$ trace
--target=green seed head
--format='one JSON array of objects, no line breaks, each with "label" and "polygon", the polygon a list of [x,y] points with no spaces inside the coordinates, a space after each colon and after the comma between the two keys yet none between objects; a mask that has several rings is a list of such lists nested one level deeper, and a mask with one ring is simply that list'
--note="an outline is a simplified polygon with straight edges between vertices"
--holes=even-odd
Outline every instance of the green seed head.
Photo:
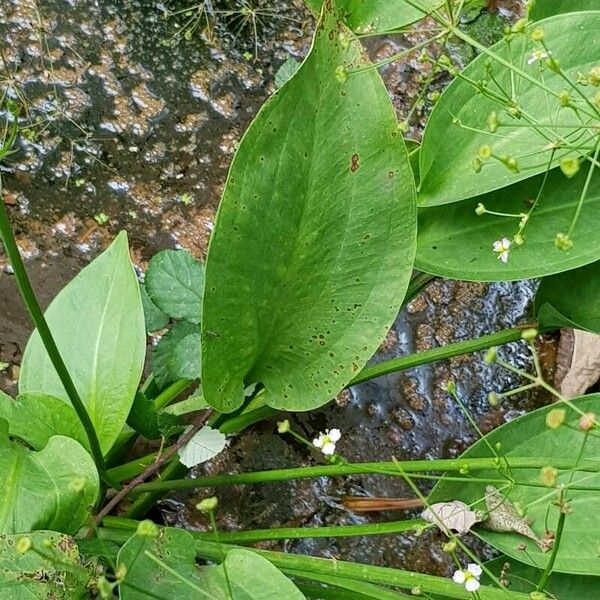
[{"label": "green seed head", "polygon": [[566,177],[571,178],[577,174],[580,168],[580,164],[578,158],[574,157],[564,158],[560,161],[560,166],[561,170]]},{"label": "green seed head", "polygon": [[571,100],[569,92],[565,90],[564,90],[559,93],[558,99],[559,97],[559,102],[561,107],[568,107],[570,104],[570,100]]},{"label": "green seed head", "polygon": [[290,430],[290,425],[289,420],[286,419],[286,420],[278,422],[277,427],[278,433],[283,434],[288,433]]},{"label": "green seed head", "polygon": [[138,524],[137,531],[137,535],[144,537],[149,537],[153,538],[158,536],[159,530],[158,526],[150,520],[143,520]]},{"label": "green seed head", "polygon": [[215,496],[206,498],[200,502],[196,506],[197,510],[207,513],[211,513],[215,511],[218,505],[218,498]]},{"label": "green seed head", "polygon": [[490,146],[486,144],[487,145],[482,145],[478,150],[478,154],[479,158],[483,160],[487,160],[491,157],[492,153],[492,150]]},{"label": "green seed head", "polygon": [[567,234],[561,233],[557,233],[555,239],[555,247],[563,251],[567,251],[573,248],[573,242]]},{"label": "green seed head", "polygon": [[545,33],[543,28],[539,27],[537,28],[536,28],[532,31],[530,36],[533,41],[538,42],[542,41],[545,37]]},{"label": "green seed head", "polygon": [[566,417],[566,413],[565,409],[560,408],[556,408],[551,410],[547,413],[545,421],[546,425],[549,429],[558,429],[565,421]]},{"label": "green seed head", "polygon": [[530,328],[523,330],[523,331],[521,335],[522,339],[530,341],[534,340],[538,335],[538,330],[534,328]]},{"label": "green seed head", "polygon": [[497,112],[493,111],[488,115],[487,119],[487,123],[489,130],[493,133],[497,131],[499,124],[499,122],[497,116]]},{"label": "green seed head", "polygon": [[31,538],[27,536],[23,536],[18,539],[15,546],[16,552],[19,554],[25,554],[30,550],[32,546],[32,542]]}]

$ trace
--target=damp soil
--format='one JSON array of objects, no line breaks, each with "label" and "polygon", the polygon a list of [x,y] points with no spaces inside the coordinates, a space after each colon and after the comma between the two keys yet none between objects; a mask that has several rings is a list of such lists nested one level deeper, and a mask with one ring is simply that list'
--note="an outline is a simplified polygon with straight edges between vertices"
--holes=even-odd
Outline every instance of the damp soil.
[{"label": "damp soil", "polygon": [[[134,262],[141,276],[151,255],[164,248],[184,248],[203,260],[229,163],[237,142],[265,99],[275,90],[275,72],[289,56],[300,60],[308,50],[314,21],[300,0],[259,2],[256,24],[236,15],[213,20],[190,9],[191,3],[149,0],[4,0],[0,20],[0,84],[2,92],[25,105],[19,149],[3,172],[3,192],[32,281],[44,305],[122,229],[128,230]],[[289,416],[293,426],[308,436],[332,426],[345,432],[338,449],[349,461],[455,457],[475,439],[475,432],[443,389],[451,378],[484,432],[548,400],[542,396],[525,396],[499,408],[489,407],[487,393],[517,386],[514,376],[494,366],[486,366],[478,354],[391,375],[349,389],[322,410]],[[167,523],[199,529],[209,526],[193,507],[204,495],[216,493],[220,501],[220,526],[225,529],[344,524],[399,518],[397,512],[365,517],[345,511],[339,499],[344,495],[410,496],[400,478],[359,476],[210,490],[171,496],[160,505],[161,515]],[[401,313],[373,362],[470,338],[527,321],[535,282],[492,285],[436,280]],[[450,569],[438,535],[430,531],[418,538],[412,535],[266,543],[262,546],[444,574]],[[230,442],[228,450],[201,471],[210,473],[258,470],[313,464],[316,459],[301,446],[276,434],[275,420],[261,422]],[[9,364],[0,374],[0,387],[14,394],[21,356],[32,326],[19,301],[10,266],[0,252],[0,362]],[[408,134],[417,140],[432,102],[428,94],[413,112],[409,107],[428,75],[428,65],[412,57],[381,70],[401,121],[408,120]],[[473,35],[494,35],[521,10],[519,2],[497,1],[468,25]],[[375,61],[399,52],[422,34],[369,40],[367,49]],[[501,348],[504,359],[523,368],[530,367],[529,355],[521,342]],[[542,344],[543,355],[552,369],[555,344],[552,339]],[[459,60],[470,60],[463,48],[451,48]],[[242,5],[237,0],[223,1],[229,11]],[[442,79],[433,81],[431,92],[445,85]]]}]

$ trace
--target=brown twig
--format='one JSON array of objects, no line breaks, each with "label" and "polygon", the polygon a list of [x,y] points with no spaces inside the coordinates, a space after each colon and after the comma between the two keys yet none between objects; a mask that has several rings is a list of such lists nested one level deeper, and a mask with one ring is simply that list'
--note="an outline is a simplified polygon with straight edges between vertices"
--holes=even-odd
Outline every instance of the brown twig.
[{"label": "brown twig", "polygon": [[142,473],[132,480],[117,493],[103,508],[96,516],[94,520],[96,526],[100,525],[105,517],[136,487],[155,474],[177,453],[179,449],[189,442],[194,436],[205,424],[213,411],[209,410],[201,415],[190,429],[176,441],[173,445],[168,448],[160,458],[146,468]]},{"label": "brown twig", "polygon": [[371,497],[345,496],[341,500],[345,508],[354,512],[371,512],[391,510],[410,510],[419,508],[423,508],[424,504],[419,498],[389,498]]}]

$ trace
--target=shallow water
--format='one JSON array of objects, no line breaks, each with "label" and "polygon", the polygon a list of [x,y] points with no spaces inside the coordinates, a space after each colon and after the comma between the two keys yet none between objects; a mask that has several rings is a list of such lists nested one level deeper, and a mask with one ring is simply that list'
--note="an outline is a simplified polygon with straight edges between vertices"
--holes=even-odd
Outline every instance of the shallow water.
[{"label": "shallow water", "polygon": [[[240,21],[223,21],[201,36],[202,23],[189,40],[180,34],[189,14],[167,17],[167,12],[183,8],[185,4],[138,0],[44,0],[4,0],[0,23],[4,85],[15,98],[22,96],[28,108],[22,119],[31,126],[30,140],[22,140],[13,169],[4,173],[4,192],[33,281],[44,304],[123,227],[129,231],[134,259],[141,272],[154,252],[165,247],[184,247],[203,259],[226,173],[236,143],[263,101],[274,90],[274,73],[289,55],[299,58],[307,51],[313,22],[300,2],[269,2],[255,43],[249,23],[238,31]],[[456,381],[461,395],[485,432],[542,400],[527,397],[499,410],[488,407],[486,393],[515,386],[514,377],[498,368],[485,366],[478,355],[422,367],[356,386],[320,411],[290,417],[294,426],[308,437],[328,427],[339,427],[345,433],[338,450],[350,461],[457,456],[476,436],[442,387],[450,378]],[[481,285],[447,281],[434,283],[401,314],[374,361],[477,336],[526,320],[534,283]],[[246,528],[354,523],[367,520],[342,510],[339,499],[342,494],[407,495],[407,488],[397,479],[363,476],[337,480],[317,480],[218,490],[223,528]],[[442,573],[449,568],[435,534],[428,533],[418,541],[409,535],[359,539],[297,541],[278,545],[298,551]],[[304,448],[277,435],[272,420],[233,440],[228,451],[206,468],[207,472],[277,468],[312,463]],[[6,259],[0,253],[0,361],[11,364],[0,376],[1,387],[14,392],[18,366],[31,326],[20,305]],[[408,114],[407,98],[415,97],[428,67],[412,59],[382,70],[400,119]],[[192,507],[208,490],[187,496],[176,496],[162,504],[168,522],[203,528],[207,525]],[[407,40],[397,36],[368,43],[372,56],[377,60],[406,47]],[[525,367],[530,361],[521,343],[502,349],[506,360]],[[430,103],[426,100],[411,117],[409,133],[417,138]],[[493,12],[511,16],[515,2],[495,3]],[[374,515],[369,520],[391,517]]]}]

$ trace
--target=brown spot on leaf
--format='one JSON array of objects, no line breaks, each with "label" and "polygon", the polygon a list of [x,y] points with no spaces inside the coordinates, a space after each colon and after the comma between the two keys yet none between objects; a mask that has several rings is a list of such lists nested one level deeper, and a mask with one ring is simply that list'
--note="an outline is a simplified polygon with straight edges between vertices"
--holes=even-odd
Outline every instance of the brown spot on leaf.
[{"label": "brown spot on leaf", "polygon": [[351,164],[350,169],[353,173],[357,171],[359,168],[359,156],[358,154],[354,154],[351,158]]}]

